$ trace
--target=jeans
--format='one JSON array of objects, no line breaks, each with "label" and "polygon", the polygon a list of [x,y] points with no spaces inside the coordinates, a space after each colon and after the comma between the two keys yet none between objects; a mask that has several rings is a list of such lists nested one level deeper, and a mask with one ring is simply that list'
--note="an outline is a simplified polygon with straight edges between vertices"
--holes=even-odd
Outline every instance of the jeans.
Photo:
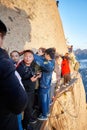
[{"label": "jeans", "polygon": [[42,112],[42,116],[46,116],[47,117],[48,112],[49,114],[49,110],[50,106],[49,108],[50,100],[50,87],[49,89],[43,88],[42,88],[39,90],[40,100]]},{"label": "jeans", "polygon": [[18,114],[17,116],[18,120],[19,130],[23,130],[22,125],[22,114]]}]

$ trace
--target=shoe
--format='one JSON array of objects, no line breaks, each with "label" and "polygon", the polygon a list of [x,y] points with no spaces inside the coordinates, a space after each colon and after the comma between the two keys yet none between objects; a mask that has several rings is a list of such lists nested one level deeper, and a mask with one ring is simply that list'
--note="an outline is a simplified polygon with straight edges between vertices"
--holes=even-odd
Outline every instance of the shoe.
[{"label": "shoe", "polygon": [[53,104],[53,100],[52,102],[51,100],[49,105],[51,106]]},{"label": "shoe", "polygon": [[66,85],[62,85],[62,87],[66,87]]},{"label": "shoe", "polygon": [[66,83],[67,87],[69,84],[70,83]]},{"label": "shoe", "polygon": [[28,125],[26,130],[33,130],[33,126],[32,128],[30,125]]},{"label": "shoe", "polygon": [[33,124],[37,122],[37,120],[33,118],[30,118],[29,123],[32,123]]},{"label": "shoe", "polygon": [[60,90],[60,88],[58,88],[57,87],[56,92]]},{"label": "shoe", "polygon": [[48,113],[47,116],[48,118],[50,115],[50,113]]},{"label": "shoe", "polygon": [[43,121],[48,119],[47,116],[42,116],[41,114],[38,118],[38,120],[42,120]]}]

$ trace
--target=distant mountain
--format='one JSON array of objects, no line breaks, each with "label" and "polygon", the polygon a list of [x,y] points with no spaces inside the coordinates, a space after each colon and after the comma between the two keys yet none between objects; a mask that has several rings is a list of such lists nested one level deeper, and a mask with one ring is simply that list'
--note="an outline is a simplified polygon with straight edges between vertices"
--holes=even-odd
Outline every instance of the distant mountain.
[{"label": "distant mountain", "polygon": [[87,59],[87,49],[82,49],[84,50],[78,49],[74,51],[75,55],[76,55],[77,59],[81,60],[82,59]]}]

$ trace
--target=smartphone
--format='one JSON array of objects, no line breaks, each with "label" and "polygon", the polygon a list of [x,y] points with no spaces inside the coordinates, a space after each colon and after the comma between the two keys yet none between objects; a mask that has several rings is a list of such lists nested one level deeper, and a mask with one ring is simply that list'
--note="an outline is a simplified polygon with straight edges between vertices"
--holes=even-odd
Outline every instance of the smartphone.
[{"label": "smartphone", "polygon": [[40,73],[36,73],[35,76],[36,77],[40,75]]}]

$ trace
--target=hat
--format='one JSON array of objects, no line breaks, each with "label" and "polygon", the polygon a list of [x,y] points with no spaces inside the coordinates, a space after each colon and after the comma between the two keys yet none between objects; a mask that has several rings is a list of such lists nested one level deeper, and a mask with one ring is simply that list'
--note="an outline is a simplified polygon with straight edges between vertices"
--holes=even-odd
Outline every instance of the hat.
[{"label": "hat", "polygon": [[5,35],[7,31],[7,28],[5,24],[0,20],[0,33],[1,33]]}]

